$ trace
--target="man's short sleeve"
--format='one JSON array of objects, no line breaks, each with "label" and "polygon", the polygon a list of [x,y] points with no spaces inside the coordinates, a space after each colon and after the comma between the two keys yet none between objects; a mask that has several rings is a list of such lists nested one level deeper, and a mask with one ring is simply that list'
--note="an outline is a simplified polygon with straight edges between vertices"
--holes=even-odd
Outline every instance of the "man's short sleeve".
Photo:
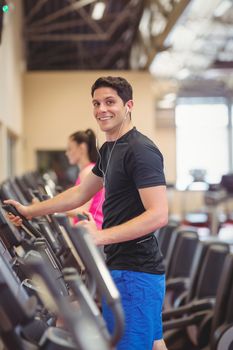
[{"label": "man's short sleeve", "polygon": [[100,169],[101,169],[100,166],[100,159],[99,157],[96,163],[92,169],[92,171],[96,176],[103,177],[103,174]]},{"label": "man's short sleeve", "polygon": [[163,157],[161,153],[157,147],[152,143],[148,143],[143,145],[139,144],[136,144],[132,147],[127,160],[127,171],[129,175],[133,178],[135,184],[138,189],[143,188],[157,186],[162,185],[166,185],[163,167]]}]

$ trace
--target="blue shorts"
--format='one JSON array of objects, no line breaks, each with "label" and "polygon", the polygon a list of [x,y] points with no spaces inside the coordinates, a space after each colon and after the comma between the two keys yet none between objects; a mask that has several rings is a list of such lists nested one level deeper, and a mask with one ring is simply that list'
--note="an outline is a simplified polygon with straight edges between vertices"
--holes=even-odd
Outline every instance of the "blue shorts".
[{"label": "blue shorts", "polygon": [[[122,303],[125,314],[125,331],[123,336],[117,346],[117,350],[152,350],[154,340],[162,339],[162,309],[165,291],[165,275],[159,275],[123,270],[114,270],[110,272],[115,283],[121,295]],[[104,301],[103,303],[103,316],[107,324],[110,333],[112,333],[114,326],[114,319],[110,309],[108,307]]]}]

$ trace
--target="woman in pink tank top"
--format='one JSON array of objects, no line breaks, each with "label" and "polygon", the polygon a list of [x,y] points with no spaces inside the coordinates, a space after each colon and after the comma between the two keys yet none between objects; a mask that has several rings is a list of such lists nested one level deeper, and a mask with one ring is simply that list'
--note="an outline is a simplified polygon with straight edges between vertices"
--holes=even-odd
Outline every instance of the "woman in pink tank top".
[{"label": "woman in pink tank top", "polygon": [[[76,181],[76,185],[79,185],[92,169],[95,164],[97,160],[98,155],[96,147],[96,137],[94,133],[90,128],[85,131],[78,131],[69,136],[66,154],[68,158],[70,164],[78,166],[80,171],[78,177]],[[77,214],[82,214],[84,210],[91,213],[95,221],[98,228],[101,229],[103,220],[102,206],[104,198],[104,191],[102,190],[97,193],[94,196],[90,201],[81,207],[78,208],[67,213],[70,217],[73,217],[73,222],[76,223],[78,222]]]}]

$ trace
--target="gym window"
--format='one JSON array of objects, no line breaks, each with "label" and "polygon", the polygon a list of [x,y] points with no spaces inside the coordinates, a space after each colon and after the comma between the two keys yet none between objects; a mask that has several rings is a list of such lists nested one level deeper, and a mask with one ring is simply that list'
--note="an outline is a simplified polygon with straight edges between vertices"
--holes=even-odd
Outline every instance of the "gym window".
[{"label": "gym window", "polygon": [[[223,174],[229,173],[231,166],[231,161],[232,137],[231,118],[228,107],[224,99],[207,99],[187,98],[181,100],[177,106],[175,115],[176,127],[176,156],[177,178],[177,188],[181,190],[187,189],[193,180],[192,172],[196,170],[204,174],[205,181],[208,183],[219,183]],[[198,190],[204,189],[200,181],[200,187],[194,188]]]}]

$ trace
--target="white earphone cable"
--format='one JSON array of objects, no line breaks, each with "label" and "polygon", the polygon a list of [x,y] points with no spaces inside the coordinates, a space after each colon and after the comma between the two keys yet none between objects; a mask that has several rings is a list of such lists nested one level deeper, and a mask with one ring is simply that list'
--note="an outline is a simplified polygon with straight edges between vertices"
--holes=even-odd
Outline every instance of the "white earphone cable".
[{"label": "white earphone cable", "polygon": [[100,153],[99,150],[98,146],[97,148],[97,152],[99,156],[100,160],[99,158],[98,168],[102,174],[103,176],[103,181],[104,187],[106,182],[106,177],[108,170],[113,151],[115,148],[116,144],[118,140],[123,127],[123,125],[126,119],[128,113],[128,109],[127,107],[126,113],[123,119],[119,129],[118,134],[111,150],[109,156],[106,166],[105,173],[101,167],[102,158]]},{"label": "white earphone cable", "polygon": [[[97,152],[99,157],[98,168],[101,173],[102,173],[103,177],[103,185],[105,189],[106,179],[106,177],[108,170],[113,151],[115,148],[116,144],[118,140],[123,127],[124,122],[126,119],[127,115],[129,112],[128,108],[127,107],[125,115],[123,119],[119,129],[118,134],[110,152],[108,160],[106,166],[105,173],[101,167],[102,158],[100,152],[99,153],[98,140],[98,129],[96,133],[97,135],[96,144]],[[101,197],[97,207],[94,214],[93,218],[95,219],[97,213],[100,207],[101,204],[102,206],[104,199],[104,192],[102,191]]]}]

